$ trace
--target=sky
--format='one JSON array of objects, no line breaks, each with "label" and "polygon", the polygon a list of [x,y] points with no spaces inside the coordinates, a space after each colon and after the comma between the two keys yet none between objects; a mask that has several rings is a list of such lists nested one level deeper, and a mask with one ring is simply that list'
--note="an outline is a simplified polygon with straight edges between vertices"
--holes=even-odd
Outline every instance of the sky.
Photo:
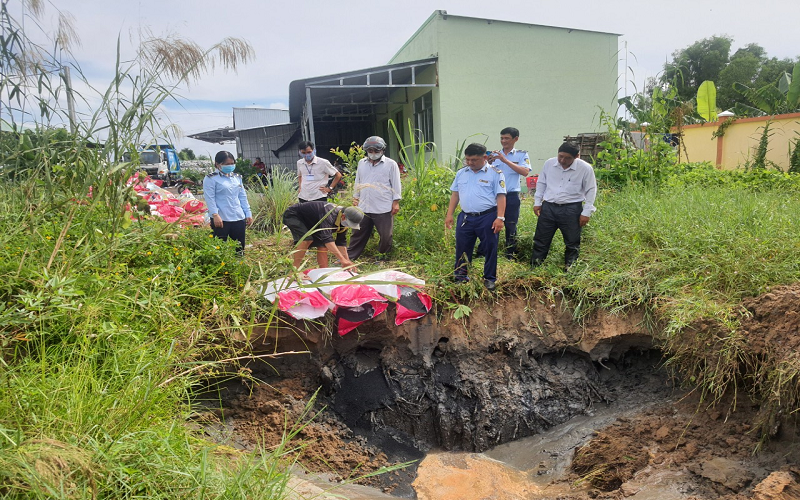
[{"label": "sky", "polygon": [[[232,107],[254,106],[288,109],[288,92],[290,81],[386,64],[395,53],[435,10],[444,9],[448,14],[615,33],[619,34],[621,93],[643,87],[647,77],[657,76],[673,52],[712,35],[728,35],[734,39],[731,52],[749,43],[759,43],[770,57],[787,58],[800,56],[800,30],[796,29],[797,0],[762,0],[758,2],[739,0],[674,0],[666,2],[603,0],[542,1],[436,0],[371,1],[359,0],[234,0],[48,0],[40,22],[44,27],[55,26],[59,11],[71,14],[82,45],[74,47],[71,55],[92,86],[102,89],[108,85],[114,72],[118,38],[123,56],[131,57],[143,31],[159,36],[174,34],[193,39],[206,48],[230,35],[247,40],[255,50],[255,59],[235,73],[217,70],[180,91],[180,102],[166,102],[162,109],[167,118],[186,134],[232,125]],[[211,156],[220,149],[235,150],[233,145],[222,146],[182,137],[175,146]]]}]

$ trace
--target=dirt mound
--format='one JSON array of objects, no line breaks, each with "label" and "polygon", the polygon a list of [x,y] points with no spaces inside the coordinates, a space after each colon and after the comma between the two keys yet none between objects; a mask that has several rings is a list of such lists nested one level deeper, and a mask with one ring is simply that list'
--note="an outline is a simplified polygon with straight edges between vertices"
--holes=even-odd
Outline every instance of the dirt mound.
[{"label": "dirt mound", "polygon": [[[770,444],[763,452],[755,453],[760,439],[751,424],[758,410],[756,405],[740,401],[734,410],[731,399],[714,407],[700,403],[695,394],[674,405],[657,407],[631,419],[621,419],[597,434],[589,443],[576,451],[572,466],[572,480],[578,483],[586,482],[605,493],[594,492],[592,497],[609,498],[632,495],[660,480],[659,475],[668,469],[679,473],[669,479],[677,484],[684,498],[705,499],[719,498],[744,499],[760,491],[765,495],[775,491],[791,491],[799,486],[786,473],[761,484],[754,491],[753,486],[773,471],[800,463],[800,450],[796,435],[784,436],[787,442]],[[782,496],[755,496],[751,498],[791,498]],[[571,498],[586,498],[582,493]]]},{"label": "dirt mound", "polygon": [[332,413],[318,405],[309,405],[316,389],[313,385],[315,378],[295,373],[291,376],[274,378],[263,384],[252,385],[239,382],[229,382],[220,387],[224,407],[205,413],[204,418],[228,425],[228,439],[237,447],[247,449],[260,445],[269,450],[274,449],[280,445],[285,435],[299,428],[298,436],[289,443],[288,459],[295,459],[309,471],[328,474],[335,480],[349,479],[372,472],[391,463],[382,451],[371,445],[363,438],[358,437]]},{"label": "dirt mound", "polygon": [[800,301],[800,283],[773,288],[770,292],[754,298],[746,299],[742,304],[748,314],[744,315],[741,321],[741,331],[747,339],[750,348],[754,354],[774,353],[782,357],[800,352]]}]

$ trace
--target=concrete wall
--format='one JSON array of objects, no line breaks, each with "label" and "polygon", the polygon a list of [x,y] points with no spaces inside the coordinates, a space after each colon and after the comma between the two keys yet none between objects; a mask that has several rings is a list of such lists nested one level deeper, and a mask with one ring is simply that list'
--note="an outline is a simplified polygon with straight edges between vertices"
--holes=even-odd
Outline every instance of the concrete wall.
[{"label": "concrete wall", "polygon": [[438,56],[438,88],[433,95],[437,122],[435,126],[440,159],[452,155],[463,141],[484,142],[492,149],[499,148],[499,131],[506,126],[516,126],[521,132],[518,148],[529,150],[534,172],[538,172],[544,160],[554,156],[565,135],[599,131],[599,110],[614,110],[617,90],[617,35],[544,26],[443,15],[435,13],[389,62],[394,63]]},{"label": "concrete wall", "polygon": [[743,165],[754,156],[765,125],[769,119],[770,129],[769,150],[766,158],[785,171],[789,166],[789,156],[791,141],[800,139],[800,113],[785,115],[777,115],[771,119],[764,117],[738,119],[728,126],[722,138],[713,138],[712,134],[719,128],[721,121],[702,124],[685,126],[683,130],[683,142],[686,152],[682,159],[693,162],[707,161],[725,169],[733,169]]}]

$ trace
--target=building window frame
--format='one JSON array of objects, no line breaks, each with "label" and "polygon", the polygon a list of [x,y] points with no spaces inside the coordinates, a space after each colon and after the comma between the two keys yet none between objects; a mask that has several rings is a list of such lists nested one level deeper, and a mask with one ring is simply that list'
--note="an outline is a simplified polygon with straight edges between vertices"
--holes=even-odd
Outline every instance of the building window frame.
[{"label": "building window frame", "polygon": [[434,139],[433,96],[433,92],[431,91],[413,100],[413,107],[414,125],[415,129],[414,133],[419,143],[424,142],[427,151],[431,151],[433,148]]}]

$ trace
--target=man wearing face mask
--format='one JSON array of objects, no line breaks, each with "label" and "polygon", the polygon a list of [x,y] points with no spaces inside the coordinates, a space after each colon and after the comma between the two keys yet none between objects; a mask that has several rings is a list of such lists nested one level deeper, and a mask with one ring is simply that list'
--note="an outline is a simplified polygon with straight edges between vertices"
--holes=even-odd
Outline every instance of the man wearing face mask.
[{"label": "man wearing face mask", "polygon": [[[326,201],[328,195],[332,190],[332,186],[336,186],[342,175],[329,161],[316,156],[316,151],[313,143],[308,141],[300,142],[299,149],[299,153],[301,158],[297,163],[297,167],[299,190],[298,200],[302,203],[312,201]],[[331,183],[329,181],[330,175],[334,177]]]},{"label": "man wearing face mask", "polygon": [[377,229],[380,239],[378,247],[379,259],[384,260],[392,245],[393,227],[393,218],[400,210],[401,188],[399,165],[393,160],[385,156],[386,143],[381,137],[371,136],[364,143],[363,148],[367,154],[358,164],[354,182],[353,205],[358,206],[366,213],[359,230],[353,231],[348,249],[348,254],[352,261],[360,256],[372,235],[373,227]]}]

